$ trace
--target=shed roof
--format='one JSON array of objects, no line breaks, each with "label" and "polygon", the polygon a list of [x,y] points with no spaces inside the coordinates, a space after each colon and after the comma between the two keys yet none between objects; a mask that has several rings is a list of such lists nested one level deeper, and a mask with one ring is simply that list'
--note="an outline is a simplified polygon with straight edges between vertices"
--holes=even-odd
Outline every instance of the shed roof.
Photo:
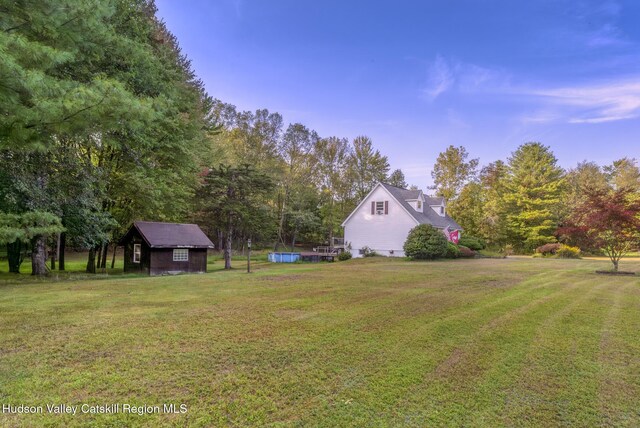
[{"label": "shed roof", "polygon": [[197,224],[186,224],[158,222],[136,221],[125,235],[120,241],[120,246],[126,241],[135,228],[151,248],[214,248],[213,244]]}]

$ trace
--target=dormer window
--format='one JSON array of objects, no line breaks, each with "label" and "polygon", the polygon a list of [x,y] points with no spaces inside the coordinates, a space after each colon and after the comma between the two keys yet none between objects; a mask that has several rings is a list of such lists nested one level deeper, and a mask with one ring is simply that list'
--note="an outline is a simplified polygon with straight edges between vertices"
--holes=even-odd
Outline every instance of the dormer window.
[{"label": "dormer window", "polygon": [[422,208],[422,201],[418,200],[417,203],[417,209],[421,210]]},{"label": "dormer window", "polygon": [[440,209],[440,215],[444,216],[445,212],[445,210],[444,206],[441,206]]}]

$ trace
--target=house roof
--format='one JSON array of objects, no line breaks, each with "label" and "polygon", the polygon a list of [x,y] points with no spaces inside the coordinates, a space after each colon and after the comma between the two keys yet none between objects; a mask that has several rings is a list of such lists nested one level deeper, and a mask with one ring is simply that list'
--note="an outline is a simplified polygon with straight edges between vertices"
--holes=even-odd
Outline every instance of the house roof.
[{"label": "house roof", "polygon": [[430,206],[439,206],[444,205],[445,201],[443,197],[437,197],[425,196],[425,203]]},{"label": "house roof", "polygon": [[214,248],[213,244],[197,224],[187,224],[156,222],[136,221],[118,244],[123,245],[134,229],[138,231],[147,244],[152,248]]},{"label": "house roof", "polygon": [[[429,224],[442,229],[448,228],[454,230],[462,230],[459,224],[448,215],[441,216],[431,209],[426,209],[421,212],[415,210],[406,200],[417,199],[416,192],[419,194],[420,190],[411,190],[399,188],[385,183],[380,183],[406,210],[419,224]],[[425,196],[425,203],[429,205],[443,205],[443,198],[434,198]]]}]

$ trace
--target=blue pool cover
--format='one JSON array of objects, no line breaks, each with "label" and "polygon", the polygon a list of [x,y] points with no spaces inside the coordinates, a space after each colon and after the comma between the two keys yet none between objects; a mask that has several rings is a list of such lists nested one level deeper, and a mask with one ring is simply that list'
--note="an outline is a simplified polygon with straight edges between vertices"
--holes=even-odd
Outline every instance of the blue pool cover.
[{"label": "blue pool cover", "polygon": [[268,253],[268,261],[278,263],[292,263],[300,260],[301,253],[291,252],[277,252],[273,253]]}]

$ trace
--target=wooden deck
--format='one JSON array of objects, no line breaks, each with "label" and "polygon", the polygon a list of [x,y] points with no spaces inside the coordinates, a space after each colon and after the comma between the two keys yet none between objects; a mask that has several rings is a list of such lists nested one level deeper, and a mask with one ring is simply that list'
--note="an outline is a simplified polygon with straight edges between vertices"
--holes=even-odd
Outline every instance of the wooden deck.
[{"label": "wooden deck", "polygon": [[301,252],[301,261],[312,262],[329,261],[333,262],[335,259],[336,253],[320,252],[314,251],[316,252]]}]

